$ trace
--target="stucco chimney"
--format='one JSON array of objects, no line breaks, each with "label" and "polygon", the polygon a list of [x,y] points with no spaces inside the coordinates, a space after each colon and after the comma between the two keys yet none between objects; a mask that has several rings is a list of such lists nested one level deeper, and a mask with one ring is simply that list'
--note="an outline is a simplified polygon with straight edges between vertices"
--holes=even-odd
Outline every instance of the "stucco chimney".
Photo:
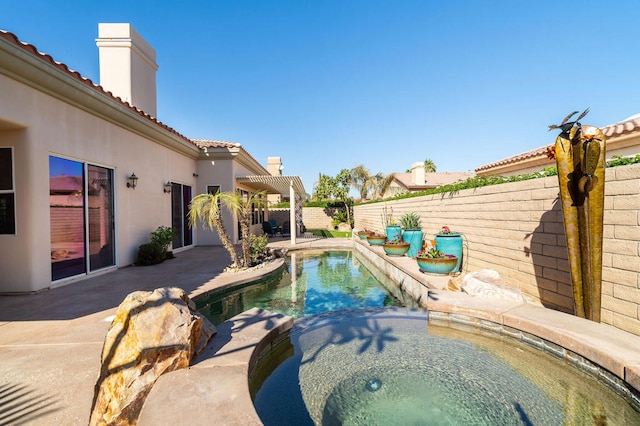
[{"label": "stucco chimney", "polygon": [[411,172],[412,174],[412,178],[411,180],[413,185],[425,185],[425,178],[424,163],[420,162],[416,162],[412,164]]},{"label": "stucco chimney", "polygon": [[129,23],[99,23],[98,36],[96,43],[99,49],[100,75],[100,84],[105,90],[109,91],[152,117],[157,117],[156,102],[156,72],[158,68],[156,61],[156,52],[135,30]]},{"label": "stucco chimney", "polygon": [[267,171],[272,175],[276,176],[280,176],[282,175],[283,165],[281,159],[281,157],[268,157],[267,162]]}]

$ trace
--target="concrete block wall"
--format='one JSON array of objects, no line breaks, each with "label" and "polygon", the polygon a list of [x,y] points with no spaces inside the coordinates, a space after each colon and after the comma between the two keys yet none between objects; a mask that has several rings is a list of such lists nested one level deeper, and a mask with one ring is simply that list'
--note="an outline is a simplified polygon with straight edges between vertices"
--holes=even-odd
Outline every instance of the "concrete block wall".
[{"label": "concrete block wall", "polygon": [[[302,219],[304,224],[307,229],[322,229],[333,230],[332,218],[337,209],[333,208],[311,207],[302,207]],[[277,221],[278,225],[280,225],[285,221],[289,220],[289,208],[283,208],[281,209],[269,209],[269,218]]]},{"label": "concrete block wall", "polygon": [[[573,297],[562,214],[558,195],[559,191],[557,176],[465,190],[455,193],[441,194],[356,206],[354,212],[356,229],[384,230],[381,218],[384,206],[397,221],[405,212],[413,211],[420,215],[425,239],[431,239],[445,225],[464,235],[465,272],[487,269],[497,270],[505,282],[518,288],[547,307],[566,312],[573,313]],[[603,255],[602,312],[601,321],[640,336],[640,164],[610,168],[606,170]]]},{"label": "concrete block wall", "polygon": [[332,219],[333,216],[338,209],[333,208],[311,207],[303,207],[303,222],[307,229],[322,229],[333,230]]}]

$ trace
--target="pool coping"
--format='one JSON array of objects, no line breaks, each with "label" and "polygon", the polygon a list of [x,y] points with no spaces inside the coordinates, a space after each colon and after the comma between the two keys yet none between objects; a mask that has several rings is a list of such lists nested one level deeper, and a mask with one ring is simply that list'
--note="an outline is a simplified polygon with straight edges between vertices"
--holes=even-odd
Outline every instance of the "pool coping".
[{"label": "pool coping", "polygon": [[[212,415],[224,425],[257,425],[262,424],[255,410],[249,391],[248,378],[260,354],[279,341],[293,325],[293,318],[258,309],[251,309],[218,326],[218,333],[188,369],[173,372],[160,377],[147,398],[138,424],[180,423],[197,424],[210,424]],[[385,259],[392,265],[394,276],[403,278],[395,282],[404,283],[414,279],[427,289],[427,296],[422,298],[421,304],[429,310],[429,315],[440,321],[464,322],[488,328],[495,328],[495,323],[506,330],[518,330],[563,348],[599,366],[640,393],[640,337],[605,324],[597,323],[543,307],[514,301],[478,299],[460,292],[443,291],[430,282],[431,277],[409,269],[415,262]],[[354,241],[353,247],[360,251],[366,250],[368,246]],[[266,268],[264,275],[270,273],[271,268]],[[371,248],[373,255],[379,255]]]}]

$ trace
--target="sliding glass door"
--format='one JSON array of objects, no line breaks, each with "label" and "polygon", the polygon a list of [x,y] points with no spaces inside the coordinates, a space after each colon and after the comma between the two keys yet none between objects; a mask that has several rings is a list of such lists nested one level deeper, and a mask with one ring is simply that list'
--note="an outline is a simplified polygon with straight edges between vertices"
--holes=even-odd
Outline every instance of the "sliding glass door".
[{"label": "sliding glass door", "polygon": [[113,191],[113,170],[93,165],[88,165],[88,176],[87,207],[88,215],[89,267],[91,271],[114,265],[115,261],[114,232],[115,233]]},{"label": "sliding glass door", "polygon": [[193,243],[192,230],[188,225],[188,211],[192,196],[192,188],[189,186],[176,183],[172,183],[171,197],[172,201],[171,212],[172,210],[172,226],[175,231],[175,235],[172,245],[174,249],[194,244]]},{"label": "sliding glass door", "polygon": [[113,170],[72,160],[50,156],[49,164],[50,178],[50,193],[51,257],[52,279],[54,281],[115,265],[114,236]]}]

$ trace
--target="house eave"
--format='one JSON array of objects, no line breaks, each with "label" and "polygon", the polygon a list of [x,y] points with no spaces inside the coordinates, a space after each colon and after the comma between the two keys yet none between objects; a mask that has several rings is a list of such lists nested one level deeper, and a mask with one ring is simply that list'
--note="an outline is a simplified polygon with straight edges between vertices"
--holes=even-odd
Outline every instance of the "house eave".
[{"label": "house eave", "polygon": [[115,97],[76,72],[68,69],[65,65],[54,61],[47,55],[36,52],[34,47],[23,43],[23,48],[10,40],[11,33],[2,32],[0,38],[0,73],[23,84],[122,128],[154,141],[160,145],[193,158],[197,158],[199,151],[197,147],[184,137],[146,114]]}]

